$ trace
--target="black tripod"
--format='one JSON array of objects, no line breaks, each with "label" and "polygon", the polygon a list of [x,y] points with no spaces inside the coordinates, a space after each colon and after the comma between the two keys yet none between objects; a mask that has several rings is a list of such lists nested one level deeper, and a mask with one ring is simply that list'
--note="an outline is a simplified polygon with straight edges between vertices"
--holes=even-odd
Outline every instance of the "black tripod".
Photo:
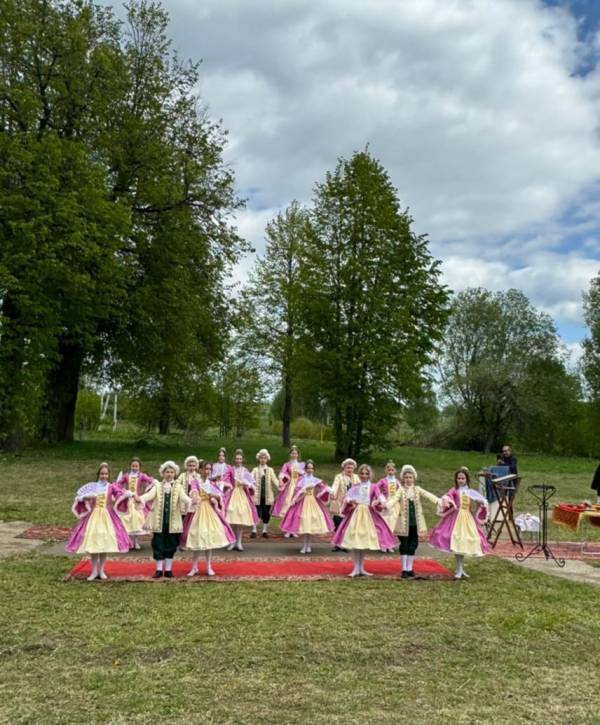
[{"label": "black tripod", "polygon": [[539,510],[540,526],[538,533],[538,541],[527,554],[517,553],[514,557],[519,561],[524,561],[529,558],[532,554],[542,551],[544,553],[546,560],[552,558],[559,567],[565,567],[565,559],[556,559],[548,544],[548,501],[553,496],[556,491],[556,487],[549,485],[533,485],[528,487],[528,492],[531,493],[538,503]]}]

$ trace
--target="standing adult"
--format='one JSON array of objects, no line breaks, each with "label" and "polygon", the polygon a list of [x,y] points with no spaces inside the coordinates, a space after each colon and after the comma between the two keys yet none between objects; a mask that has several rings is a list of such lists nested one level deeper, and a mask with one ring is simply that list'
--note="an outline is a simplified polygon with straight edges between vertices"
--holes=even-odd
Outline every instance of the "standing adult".
[{"label": "standing adult", "polygon": [[513,454],[512,449],[510,445],[503,445],[501,452],[498,454],[496,464],[502,466],[508,466],[510,474],[518,474],[517,463],[517,458]]}]

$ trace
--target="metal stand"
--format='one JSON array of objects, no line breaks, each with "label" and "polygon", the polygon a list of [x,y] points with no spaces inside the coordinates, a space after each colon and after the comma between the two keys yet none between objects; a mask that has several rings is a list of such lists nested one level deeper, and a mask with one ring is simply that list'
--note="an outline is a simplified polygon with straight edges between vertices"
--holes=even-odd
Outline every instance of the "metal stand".
[{"label": "metal stand", "polygon": [[515,555],[516,559],[521,562],[526,560],[535,553],[539,552],[543,552],[546,560],[552,559],[559,567],[565,567],[565,560],[555,557],[548,544],[548,501],[553,496],[556,491],[556,487],[549,485],[534,485],[528,487],[528,491],[537,500],[539,509],[540,529],[538,532],[538,540],[535,546],[525,555],[520,552]]}]

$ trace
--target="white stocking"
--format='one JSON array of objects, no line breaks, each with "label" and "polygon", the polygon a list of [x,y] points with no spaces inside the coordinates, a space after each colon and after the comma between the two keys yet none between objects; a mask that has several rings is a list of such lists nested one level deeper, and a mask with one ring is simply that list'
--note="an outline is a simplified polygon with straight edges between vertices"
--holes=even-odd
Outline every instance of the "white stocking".
[{"label": "white stocking", "polygon": [[98,575],[98,558],[99,558],[97,554],[91,554],[91,573],[88,578],[88,582],[94,580]]},{"label": "white stocking", "polygon": [[206,550],[205,552],[205,556],[207,571],[207,575],[210,576],[214,576],[215,574],[214,569],[213,571],[211,563],[212,561],[212,550]]},{"label": "white stocking", "polygon": [[192,566],[189,572],[188,571],[188,576],[192,576],[198,573],[198,564],[200,555],[200,551],[193,551],[192,556]]},{"label": "white stocking", "polygon": [[352,550],[351,552],[353,563],[353,568],[351,574],[348,576],[354,577],[358,576],[360,572],[359,556],[359,552],[356,550]]},{"label": "white stocking", "polygon": [[164,560],[156,560],[156,571],[158,572],[162,572],[163,570]]},{"label": "white stocking", "polygon": [[236,545],[238,549],[244,548],[242,546],[242,538],[243,530],[241,526],[240,525],[236,525],[234,529],[236,534]]},{"label": "white stocking", "polygon": [[408,556],[403,554],[402,556],[401,554],[402,567],[402,571],[407,571],[408,569],[408,564],[407,562]]},{"label": "white stocking", "polygon": [[98,555],[98,574],[101,579],[106,579],[107,577],[104,571],[105,561],[106,563],[107,553],[103,553]]},{"label": "white stocking", "polygon": [[172,569],[173,559],[171,558],[166,558],[165,561],[165,570],[166,572],[170,572]]},{"label": "white stocking", "polygon": [[455,575],[458,576],[462,576],[464,573],[464,566],[463,564],[464,560],[464,556],[462,555],[456,554],[455,557],[456,562],[456,566]]},{"label": "white stocking", "polygon": [[414,560],[414,555],[408,555],[407,558],[407,568],[408,572],[413,570]]}]

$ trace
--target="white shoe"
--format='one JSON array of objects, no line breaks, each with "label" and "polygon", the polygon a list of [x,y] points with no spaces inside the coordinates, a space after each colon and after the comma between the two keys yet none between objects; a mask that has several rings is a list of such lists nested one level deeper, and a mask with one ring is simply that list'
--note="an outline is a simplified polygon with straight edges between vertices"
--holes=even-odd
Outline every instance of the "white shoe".
[{"label": "white shoe", "polygon": [[291,536],[292,535],[288,532],[285,532],[284,534],[284,538],[290,538]]},{"label": "white shoe", "polygon": [[137,550],[141,550],[141,546],[139,542],[136,540],[134,544],[134,549]]},{"label": "white shoe", "polygon": [[212,568],[208,568],[207,571],[207,576],[215,576],[215,572]]},{"label": "white shoe", "polygon": [[368,577],[373,576],[373,574],[369,572],[368,572],[364,569],[363,568],[360,572],[361,577],[362,576],[366,576]]},{"label": "white shoe", "polygon": [[294,538],[299,538],[299,535],[297,534],[292,534],[291,536]]},{"label": "white shoe", "polygon": [[235,545],[235,549],[240,552],[244,551],[244,548],[242,544],[240,543]]},{"label": "white shoe", "polygon": [[93,571],[91,575],[87,577],[87,581],[91,581],[95,580],[98,576],[98,574],[94,572]]},{"label": "white shoe", "polygon": [[192,577],[198,574],[198,568],[193,568],[188,572],[187,576],[189,577]]},{"label": "white shoe", "polygon": [[312,551],[311,547],[309,546],[307,546],[305,552],[306,554],[310,554]]},{"label": "white shoe", "polygon": [[348,576],[352,578],[356,577],[360,575],[360,572],[358,571],[352,571]]},{"label": "white shoe", "polygon": [[98,577],[102,580],[107,580],[108,578],[108,577],[103,570],[98,575]]},{"label": "white shoe", "polygon": [[229,551],[231,551],[235,549],[236,548],[236,544],[234,542],[227,547],[228,552]]}]

